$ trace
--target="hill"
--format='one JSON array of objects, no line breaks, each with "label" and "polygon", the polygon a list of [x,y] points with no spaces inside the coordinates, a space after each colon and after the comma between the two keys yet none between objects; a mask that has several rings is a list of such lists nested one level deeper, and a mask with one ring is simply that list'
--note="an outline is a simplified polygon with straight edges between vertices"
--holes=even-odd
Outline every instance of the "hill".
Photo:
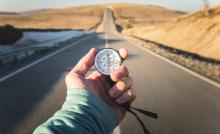
[{"label": "hill", "polygon": [[32,15],[44,12],[51,10],[53,9],[48,9],[50,8],[46,9],[42,9],[32,10],[20,12],[20,14],[27,15]]},{"label": "hill", "polygon": [[4,25],[9,24],[14,26],[18,28],[37,29],[91,29],[93,28],[101,22],[103,14],[104,9],[105,8],[97,5],[93,5],[95,6],[88,6],[76,7],[60,9],[48,10],[39,12],[36,14],[26,14],[10,15],[0,14],[0,25]]},{"label": "hill", "polygon": [[142,28],[144,26],[159,24],[170,20],[178,17],[185,14],[184,12],[170,10],[162,7],[151,5],[146,5],[134,4],[124,3],[122,4],[113,4],[109,6],[113,9],[113,10],[115,18],[115,23],[120,26],[125,30],[128,29],[135,27],[137,28],[138,27]]},{"label": "hill", "polygon": [[204,9],[200,11],[187,15],[178,18],[168,22],[155,26],[148,27],[150,26],[148,26],[140,28],[137,27],[126,31],[123,33],[139,37],[145,39],[155,41],[159,43],[161,43],[171,47],[198,54],[205,57],[217,59],[219,60],[220,58],[220,44],[219,46],[220,38],[220,5],[216,6],[209,9]]},{"label": "hill", "polygon": [[1,12],[0,10],[0,15],[18,15],[20,13],[12,12]]},{"label": "hill", "polygon": [[76,7],[61,9],[40,10],[40,13],[38,10],[24,13],[7,15],[8,14],[0,14],[0,25],[10,24],[18,28],[51,29],[85,29],[87,30],[96,28],[100,24],[102,20],[103,14],[106,7],[112,7],[115,17],[115,22],[122,27],[121,28],[125,29],[138,26],[142,26],[148,24],[153,24],[163,22],[183,14],[178,12],[165,9],[160,7],[147,5],[141,5],[135,4],[121,3],[119,4],[111,4],[95,5]]}]

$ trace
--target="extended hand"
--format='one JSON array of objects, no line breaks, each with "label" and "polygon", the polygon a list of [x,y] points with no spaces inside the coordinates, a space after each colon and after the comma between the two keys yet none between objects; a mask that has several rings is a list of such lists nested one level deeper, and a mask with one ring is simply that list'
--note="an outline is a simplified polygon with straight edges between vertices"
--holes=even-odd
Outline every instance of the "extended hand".
[{"label": "extended hand", "polygon": [[[91,74],[87,77],[86,76],[86,75],[89,70],[93,65],[96,53],[96,49],[92,48],[78,63],[67,75],[65,81],[66,81],[67,89],[70,90],[74,88],[83,88],[89,90],[98,96],[108,104],[114,111],[117,115],[120,120],[124,117],[126,111],[119,104],[127,103],[131,103],[135,98],[136,97],[136,93],[134,89],[132,88],[133,82],[132,78],[129,76],[129,72],[127,68],[123,65],[121,66],[117,69],[111,74],[111,79],[117,83],[112,87],[111,88],[110,82],[105,75],[103,75],[96,71]],[[128,50],[123,48],[119,50],[120,56],[124,59],[126,59],[128,55]]]}]

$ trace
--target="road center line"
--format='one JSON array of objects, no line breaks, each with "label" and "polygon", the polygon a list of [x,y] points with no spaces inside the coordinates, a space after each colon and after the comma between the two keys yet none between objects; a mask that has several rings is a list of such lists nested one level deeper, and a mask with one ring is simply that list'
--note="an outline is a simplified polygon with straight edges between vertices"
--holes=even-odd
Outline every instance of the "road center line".
[{"label": "road center line", "polygon": [[105,48],[109,48],[108,38],[108,34],[106,32],[105,34]]},{"label": "road center line", "polygon": [[0,77],[0,82],[2,82],[19,73],[37,64],[55,55],[69,48],[79,44],[79,43],[92,37],[93,35],[94,34],[90,35],[87,37],[85,37],[77,41],[70,45],[67,45],[67,46],[60,49],[54,52],[39,59],[25,66],[20,68],[17,70],[16,70],[13,72],[1,78]]}]

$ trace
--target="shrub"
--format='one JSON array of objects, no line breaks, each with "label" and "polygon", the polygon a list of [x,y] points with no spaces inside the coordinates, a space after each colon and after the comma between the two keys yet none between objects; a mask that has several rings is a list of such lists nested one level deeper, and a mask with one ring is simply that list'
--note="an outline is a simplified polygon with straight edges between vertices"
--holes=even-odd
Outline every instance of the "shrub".
[{"label": "shrub", "polygon": [[14,26],[8,25],[4,25],[6,26],[0,26],[0,45],[11,45],[13,44],[23,36],[23,34],[22,30],[12,27]]}]

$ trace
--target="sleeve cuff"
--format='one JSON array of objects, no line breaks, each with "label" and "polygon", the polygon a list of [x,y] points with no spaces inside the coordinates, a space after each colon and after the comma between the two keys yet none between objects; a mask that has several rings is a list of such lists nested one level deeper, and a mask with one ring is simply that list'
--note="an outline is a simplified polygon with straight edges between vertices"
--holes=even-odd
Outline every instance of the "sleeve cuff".
[{"label": "sleeve cuff", "polygon": [[101,126],[100,129],[102,129],[102,132],[106,132],[106,129],[109,133],[110,132],[117,126],[119,122],[118,118],[116,114],[111,107],[107,104],[99,97],[90,91],[85,89],[69,89],[68,88],[66,101],[63,106],[62,109],[74,109],[74,111],[80,114],[82,114],[91,118],[92,116],[92,121],[93,121],[99,126]]}]

